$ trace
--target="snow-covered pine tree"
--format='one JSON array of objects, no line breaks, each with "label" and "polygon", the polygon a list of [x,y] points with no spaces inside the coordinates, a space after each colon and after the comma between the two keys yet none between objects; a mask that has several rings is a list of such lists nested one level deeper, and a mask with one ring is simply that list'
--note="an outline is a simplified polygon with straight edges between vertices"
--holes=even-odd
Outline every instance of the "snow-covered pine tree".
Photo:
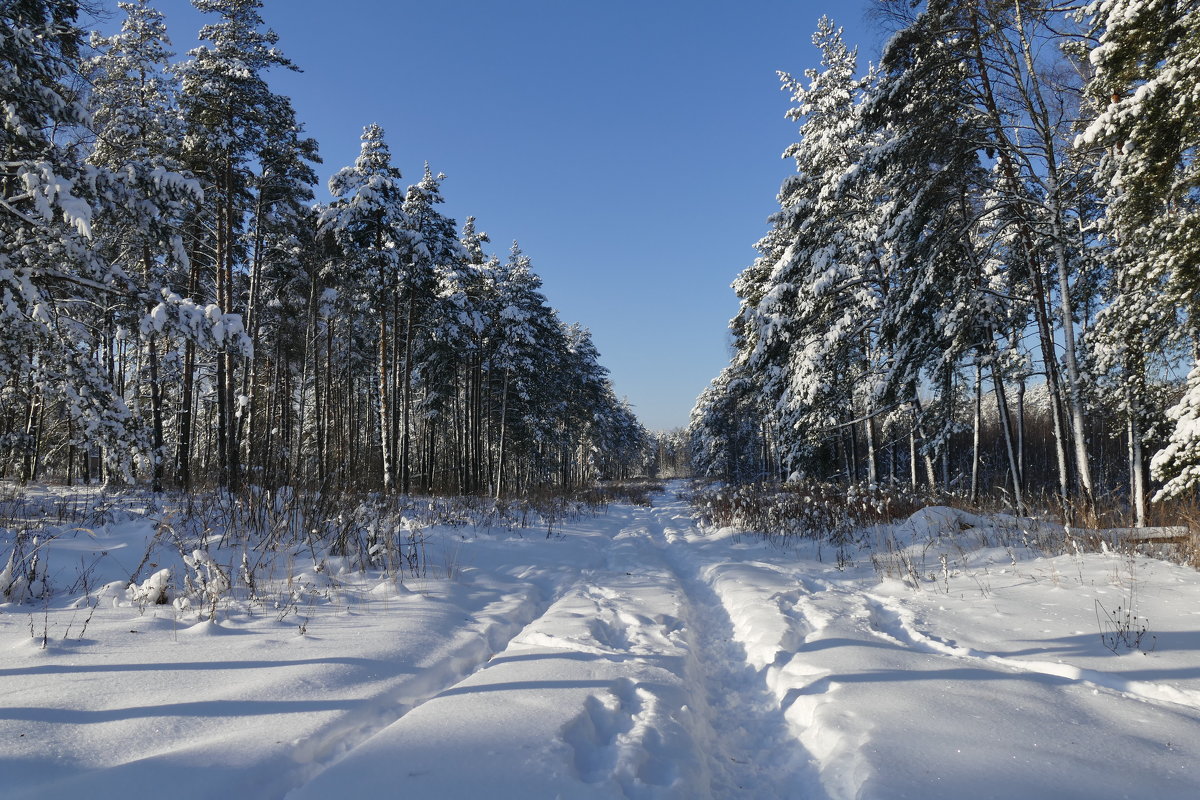
[{"label": "snow-covered pine tree", "polygon": [[507,481],[516,485],[514,478],[505,473],[513,469],[513,453],[520,453],[529,440],[526,424],[536,419],[535,415],[525,413],[530,405],[535,384],[544,377],[542,373],[543,360],[549,355],[550,331],[558,324],[540,291],[541,279],[533,270],[531,261],[514,240],[508,259],[497,272],[494,311],[491,315],[489,371],[492,396],[498,398],[494,475],[491,488],[495,498],[501,496]]},{"label": "snow-covered pine tree", "polygon": [[[970,50],[943,3],[932,3],[889,42],[883,54],[878,79],[866,103],[864,120],[882,139],[863,166],[862,173],[877,175],[886,198],[878,224],[880,256],[888,283],[880,327],[884,358],[882,398],[887,404],[906,403],[912,407],[917,436],[926,441],[922,450],[927,481],[936,484],[932,458],[943,449],[953,426],[952,403],[957,369],[969,349],[990,345],[975,326],[980,286],[979,264],[973,252],[972,229],[978,211],[973,202],[987,182],[978,153],[984,140],[982,120],[972,103]],[[935,395],[922,403],[918,394],[923,385]]]},{"label": "snow-covered pine tree", "polygon": [[459,403],[462,435],[458,471],[460,488],[467,492],[477,492],[486,484],[485,455],[485,407],[484,380],[487,351],[485,337],[491,323],[490,297],[495,287],[495,276],[499,268],[498,261],[484,252],[483,246],[490,241],[487,234],[477,230],[474,217],[468,217],[461,232],[460,241],[466,257],[457,270],[444,270],[440,277],[442,288],[440,293],[445,321],[438,329],[444,338],[443,345],[456,354],[461,363],[461,398]]},{"label": "snow-covered pine tree", "polygon": [[[973,238],[987,249],[972,255],[970,247],[950,261],[962,260],[967,273],[987,277],[980,269],[991,261],[991,280],[1002,276],[1010,288],[1006,293],[975,280],[972,285],[985,291],[984,309],[997,299],[1024,300],[1035,322],[1044,374],[1050,390],[1061,494],[1068,499],[1072,468],[1085,506],[1090,508],[1092,491],[1083,419],[1083,395],[1086,384],[1076,346],[1075,307],[1088,283],[1071,281],[1084,257],[1079,230],[1078,190],[1082,183],[1077,165],[1062,154],[1072,115],[1070,86],[1059,85],[1064,66],[1043,43],[1064,41],[1055,25],[1063,20],[1064,9],[1035,3],[980,4],[929,0],[889,44],[884,56],[885,77],[875,107],[890,114],[910,103],[928,114],[908,114],[913,131],[929,125],[928,119],[948,120],[960,129],[939,135],[921,134],[934,142],[955,141],[966,158],[991,165],[990,180],[972,182],[934,202],[968,205],[959,220],[959,242]],[[1001,310],[985,322],[996,337],[998,316],[1014,323],[1023,315]],[[948,229],[945,236],[916,238],[919,247],[953,241],[956,234]],[[954,162],[918,154],[923,145],[917,142],[918,161],[946,168]],[[1007,436],[1011,474],[1020,476],[1011,436]],[[997,244],[1006,248],[1007,268],[996,269]],[[954,292],[953,283],[944,280],[927,283]],[[904,130],[876,113],[885,129]],[[1014,330],[1006,338],[1017,341],[1024,333]],[[916,78],[905,88],[904,71]],[[962,320],[979,316],[968,308]],[[884,0],[883,5],[894,8],[901,4]],[[1060,366],[1058,348],[1065,354]]]},{"label": "snow-covered pine tree", "polygon": [[[448,271],[456,271],[467,255],[459,241],[455,221],[444,216],[436,208],[444,202],[441,191],[442,174],[434,175],[426,162],[421,182],[408,187],[403,207],[408,222],[412,256],[402,272],[400,291],[393,309],[393,329],[404,333],[395,340],[399,349],[396,360],[402,364],[397,391],[401,401],[401,411],[393,420],[393,442],[398,445],[400,489],[406,494],[411,488],[413,423],[413,375],[425,375],[424,393],[433,404],[426,404],[426,410],[436,409],[437,399],[446,396],[446,386],[437,384],[447,375],[436,376],[423,366],[434,358],[439,342],[434,330],[442,321],[437,299],[438,277]],[[423,488],[428,489],[432,468],[428,461],[423,470]],[[429,435],[421,436],[426,456],[433,452]],[[423,416],[422,427],[428,432],[432,431],[433,416]],[[425,332],[418,341],[418,331]]]},{"label": "snow-covered pine tree", "polygon": [[127,277],[137,285],[137,296],[110,306],[105,319],[108,337],[119,331],[140,344],[136,354],[145,367],[130,370],[134,385],[130,399],[139,423],[145,422],[137,398],[149,394],[150,420],[149,446],[145,448],[153,490],[162,490],[164,458],[164,417],[167,401],[161,356],[173,342],[191,335],[190,316],[164,312],[188,307],[169,303],[142,323],[142,318],[160,306],[161,301],[186,280],[187,261],[180,230],[187,211],[203,199],[198,182],[183,174],[179,157],[182,140],[182,126],[177,107],[177,83],[168,71],[171,54],[163,16],[145,0],[118,3],[125,16],[120,32],[110,37],[93,36],[92,45],[98,53],[83,65],[91,87],[90,101],[95,141],[87,162],[120,175],[129,191],[109,198],[97,218],[96,245],[102,257],[122,266]]},{"label": "snow-covered pine tree", "polygon": [[563,327],[563,368],[568,377],[562,386],[560,411],[552,435],[556,446],[560,472],[558,482],[567,487],[584,484],[587,480],[587,470],[592,466],[587,449],[594,441],[596,450],[603,451],[620,447],[619,421],[612,414],[615,405],[607,370],[599,362],[599,354],[589,330],[579,325],[568,325]]},{"label": "snow-covered pine tree", "polygon": [[796,161],[797,173],[784,181],[779,193],[780,211],[771,218],[773,230],[756,246],[763,255],[734,282],[743,307],[734,323],[740,374],[757,386],[768,414],[761,424],[779,432],[786,474],[798,469],[820,441],[841,434],[833,409],[853,409],[855,393],[869,373],[870,319],[878,304],[872,298],[875,281],[863,278],[870,261],[862,214],[856,219],[854,206],[869,202],[864,194],[854,198],[839,189],[846,175],[861,158],[864,145],[853,110],[864,84],[857,76],[857,53],[846,47],[840,30],[827,18],[822,18],[812,41],[822,54],[821,69],[806,70],[807,84],[781,73],[781,78],[795,105],[787,117],[801,122],[801,140],[783,153]]},{"label": "snow-covered pine tree", "polygon": [[0,129],[0,373],[0,404],[22,412],[9,418],[4,433],[11,454],[20,454],[23,479],[36,477],[43,424],[53,404],[65,404],[68,413],[84,430],[78,440],[94,441],[110,433],[124,439],[129,413],[123,402],[112,396],[111,383],[94,359],[100,344],[92,332],[92,305],[70,302],[79,297],[98,299],[121,291],[119,279],[91,248],[93,183],[96,173],[81,166],[77,151],[57,138],[62,130],[86,124],[89,115],[70,84],[78,70],[82,33],[77,23],[78,3],[59,0],[31,0],[0,5],[0,94],[4,99],[3,125]]},{"label": "snow-covered pine tree", "polygon": [[393,167],[383,128],[373,123],[364,129],[359,156],[353,165],[342,168],[329,180],[329,190],[335,200],[321,212],[320,225],[322,232],[331,237],[336,250],[333,256],[342,275],[343,297],[357,305],[355,315],[366,320],[374,316],[379,436],[382,456],[381,482],[385,491],[393,490],[396,480],[396,455],[392,430],[396,406],[395,365],[392,351],[399,333],[393,321],[393,312],[400,305],[401,276],[410,267],[414,244],[411,223],[404,209],[405,196],[400,169]]},{"label": "snow-covered pine tree", "polygon": [[[121,393],[124,341],[153,329],[158,334],[170,318],[194,337],[224,340],[228,332],[225,317],[169,292],[159,296],[149,315],[143,315],[153,293],[144,277],[145,253],[138,248],[112,249],[133,230],[141,243],[156,248],[151,260],[172,258],[169,220],[184,200],[195,195],[194,186],[162,163],[150,164],[136,148],[119,164],[103,156],[103,148],[119,147],[141,137],[138,125],[149,118],[133,95],[135,79],[107,70],[96,90],[101,101],[99,132],[107,137],[96,163],[84,163],[82,142],[92,119],[76,89],[81,71],[79,3],[27,1],[0,5],[0,91],[7,103],[0,143],[0,265],[0,397],[7,408],[22,409],[18,425],[10,418],[6,434],[22,448],[24,478],[36,477],[42,440],[48,420],[60,415],[68,421],[67,443],[102,447],[111,477],[129,478],[133,454],[146,444]],[[153,30],[128,33],[127,43],[143,38],[146,59],[156,60]],[[114,312],[130,308],[122,335]]]},{"label": "snow-covered pine tree", "polygon": [[[188,59],[177,67],[182,83],[181,102],[186,128],[184,155],[186,165],[203,181],[208,219],[196,224],[192,250],[193,269],[204,266],[204,274],[195,273],[192,282],[197,287],[210,285],[215,303],[227,313],[246,311],[246,243],[242,237],[252,208],[256,163],[270,146],[278,146],[280,132],[295,127],[289,101],[271,92],[264,75],[272,68],[298,69],[277,49],[278,35],[263,28],[261,0],[191,0],[199,11],[220,15],[219,21],[203,26],[198,36],[207,43],[189,51]],[[234,487],[240,482],[240,453],[235,350],[229,349],[217,355],[215,367],[219,482]],[[190,420],[182,425],[180,444],[185,473],[191,444]]]},{"label": "snow-covered pine tree", "polygon": [[[249,465],[280,480],[291,480],[289,465],[306,464],[305,473],[316,471],[316,456],[312,451],[319,437],[305,434],[317,427],[308,400],[317,379],[315,343],[318,310],[325,283],[320,277],[321,261],[316,242],[316,217],[310,206],[317,177],[312,165],[320,162],[316,141],[306,136],[288,97],[272,95],[273,105],[264,116],[265,138],[251,165],[248,185],[251,195],[243,240],[246,251],[244,286],[246,332],[252,343],[252,356],[243,362],[235,441],[244,443]],[[288,395],[279,383],[285,380],[299,383],[299,406],[293,416],[290,404],[271,403],[268,398]],[[272,431],[293,431],[288,448],[278,448]]]},{"label": "snow-covered pine tree", "polygon": [[[1200,332],[1200,168],[1195,155],[1200,139],[1200,16],[1193,4],[1164,1],[1104,0],[1087,8],[1097,45],[1088,55],[1094,71],[1087,89],[1099,112],[1079,138],[1079,145],[1102,147],[1097,184],[1105,192],[1106,208],[1102,227],[1111,247],[1114,278],[1111,306],[1103,320],[1108,359],[1124,367],[1128,416],[1132,425],[1140,423],[1138,411],[1148,406],[1146,374],[1150,360],[1164,357],[1169,361],[1188,357],[1179,351],[1190,346],[1195,359]],[[1195,421],[1200,401],[1200,382],[1194,369],[1186,381],[1184,398],[1168,413],[1175,426],[1168,445],[1151,460],[1154,477],[1165,482],[1156,498],[1173,497],[1200,484],[1200,430]],[[1140,461],[1141,432],[1130,429],[1130,451]],[[1135,501],[1145,492],[1139,492],[1140,471],[1134,473]]]},{"label": "snow-covered pine tree", "polygon": [[736,483],[759,479],[763,476],[761,426],[763,415],[761,396],[753,380],[745,374],[739,364],[731,363],[701,393],[691,413],[688,428],[694,466],[697,473]]}]

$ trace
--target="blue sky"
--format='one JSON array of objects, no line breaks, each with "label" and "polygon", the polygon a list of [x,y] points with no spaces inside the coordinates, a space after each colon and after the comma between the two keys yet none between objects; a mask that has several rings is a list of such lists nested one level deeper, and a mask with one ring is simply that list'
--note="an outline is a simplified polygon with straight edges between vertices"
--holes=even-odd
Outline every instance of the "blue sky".
[{"label": "blue sky", "polygon": [[[823,13],[845,28],[848,43],[859,45],[863,63],[876,57],[880,35],[864,18],[869,0],[752,0],[742,3],[701,0],[266,0],[262,15],[302,74],[272,73],[271,87],[290,96],[309,133],[321,143],[322,181],[356,156],[362,127],[375,121],[384,127],[397,166],[415,183],[426,161],[446,176],[446,212],[460,222],[474,214],[502,257],[516,238],[544,280],[544,292],[566,321],[590,327],[619,396],[629,397],[643,423],[654,430],[685,425],[695,397],[728,361],[727,323],[738,307],[728,283],[754,258],[753,243],[765,232],[779,183],[794,167],[779,155],[795,138],[795,124],[784,119],[789,97],[779,89],[776,69],[799,74],[819,62],[810,36]],[[179,54],[195,45],[198,28],[207,20],[184,0],[157,0]]]}]

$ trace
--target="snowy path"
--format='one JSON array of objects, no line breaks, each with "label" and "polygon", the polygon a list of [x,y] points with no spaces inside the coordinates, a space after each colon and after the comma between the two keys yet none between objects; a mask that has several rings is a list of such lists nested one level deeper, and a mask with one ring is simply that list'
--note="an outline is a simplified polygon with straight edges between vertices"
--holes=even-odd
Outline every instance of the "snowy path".
[{"label": "snowy path", "polygon": [[[652,508],[621,506],[565,526],[556,537],[444,534],[446,577],[396,584],[343,577],[340,597],[357,590],[360,600],[303,610],[304,630],[269,615],[230,615],[217,625],[181,620],[168,609],[101,608],[82,639],[62,630],[80,614],[76,608],[0,608],[0,769],[8,797],[126,796],[141,786],[170,786],[172,797],[248,796],[302,799],[344,796],[443,798],[938,798],[1200,796],[1200,589],[1193,571],[1157,562],[1102,555],[1019,560],[1010,554],[930,569],[921,590],[876,576],[867,554],[840,569],[803,551],[785,552],[729,532],[701,534],[684,502],[663,494]],[[1134,598],[1151,624],[1155,649],[1115,655],[1099,645],[1095,609]],[[30,625],[51,630],[49,647],[29,636]]]},{"label": "snowy path", "polygon": [[[492,798],[565,797],[735,797],[782,798],[796,796],[791,773],[804,763],[780,713],[732,637],[732,625],[714,593],[699,580],[682,578],[663,530],[683,516],[679,504],[661,508],[620,507],[602,521],[613,532],[601,566],[587,570],[483,668],[404,717],[289,798],[321,798],[343,791],[374,793],[397,787],[418,797],[472,797],[485,784]],[[415,767],[399,774],[394,767],[397,756]]]}]

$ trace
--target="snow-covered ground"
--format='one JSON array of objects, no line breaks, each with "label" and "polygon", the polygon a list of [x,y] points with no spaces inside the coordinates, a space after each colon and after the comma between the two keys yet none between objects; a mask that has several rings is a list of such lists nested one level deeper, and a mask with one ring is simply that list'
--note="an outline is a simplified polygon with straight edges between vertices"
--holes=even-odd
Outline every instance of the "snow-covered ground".
[{"label": "snow-covered ground", "polygon": [[[1162,562],[1105,553],[1037,558],[1014,528],[942,509],[926,509],[904,524],[865,533],[862,547],[838,554],[810,543],[784,550],[731,531],[700,531],[674,492],[657,496],[652,508],[622,505],[545,532],[430,528],[428,577],[398,581],[339,570],[336,559],[315,571],[311,556],[298,553],[271,578],[279,603],[227,603],[211,623],[194,608],[137,604],[121,587],[79,586],[44,605],[0,605],[0,780],[5,798],[129,797],[148,792],[168,797],[659,798],[775,798],[1200,797],[1200,584],[1194,571]],[[156,527],[134,517],[44,544],[44,556],[62,572],[94,575],[110,562],[132,573]]]}]

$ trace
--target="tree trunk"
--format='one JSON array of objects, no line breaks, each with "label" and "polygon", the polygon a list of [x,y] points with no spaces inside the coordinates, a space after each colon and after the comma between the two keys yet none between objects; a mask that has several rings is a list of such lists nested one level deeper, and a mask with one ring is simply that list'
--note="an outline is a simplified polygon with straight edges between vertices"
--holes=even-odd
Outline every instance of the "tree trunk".
[{"label": "tree trunk", "polygon": [[1140,404],[1136,398],[1134,389],[1128,385],[1128,378],[1124,389],[1127,421],[1127,442],[1130,488],[1130,494],[1135,513],[1135,526],[1139,528],[1146,526],[1146,498],[1145,465],[1139,421],[1140,415]]},{"label": "tree trunk", "polygon": [[500,499],[501,493],[505,448],[505,441],[507,414],[507,406],[510,372],[506,367],[504,378],[501,407],[499,442],[496,459],[495,488],[494,496],[496,500]]},{"label": "tree trunk", "polygon": [[404,366],[402,390],[402,417],[400,435],[401,449],[400,453],[401,475],[401,491],[407,495],[411,489],[411,441],[410,427],[412,372],[414,305],[413,292],[410,290],[407,302],[404,344]]},{"label": "tree trunk", "polygon": [[867,409],[867,418],[865,422],[865,433],[867,452],[868,482],[873,486],[878,485],[879,479],[878,461],[876,439],[873,414],[868,404]]},{"label": "tree trunk", "polygon": [[162,391],[159,375],[159,362],[157,348],[156,336],[152,334],[148,340],[150,382],[152,415],[152,491],[157,493],[163,491],[163,469],[164,447],[162,401]]},{"label": "tree trunk", "polygon": [[970,490],[970,502],[975,505],[978,501],[980,490],[979,479],[982,415],[982,362],[977,358],[975,365],[974,398],[972,449]]},{"label": "tree trunk", "polygon": [[1009,416],[1007,397],[1000,368],[997,359],[993,358],[992,363],[992,372],[997,403],[997,410],[1005,444],[1013,490],[1014,505],[1016,514],[1021,517],[1024,513],[1023,486],[1018,451],[1014,447],[1012,428]]},{"label": "tree trunk", "polygon": [[909,455],[910,488],[914,491],[918,488],[918,484],[917,450],[916,439],[916,428],[915,413],[913,413],[913,420],[908,433]]},{"label": "tree trunk", "polygon": [[382,455],[382,483],[384,492],[390,492],[394,487],[394,475],[393,456],[391,446],[391,431],[388,394],[389,384],[387,366],[388,355],[387,318],[386,311],[381,311],[379,316],[377,373],[378,377],[378,404],[380,439]]}]

